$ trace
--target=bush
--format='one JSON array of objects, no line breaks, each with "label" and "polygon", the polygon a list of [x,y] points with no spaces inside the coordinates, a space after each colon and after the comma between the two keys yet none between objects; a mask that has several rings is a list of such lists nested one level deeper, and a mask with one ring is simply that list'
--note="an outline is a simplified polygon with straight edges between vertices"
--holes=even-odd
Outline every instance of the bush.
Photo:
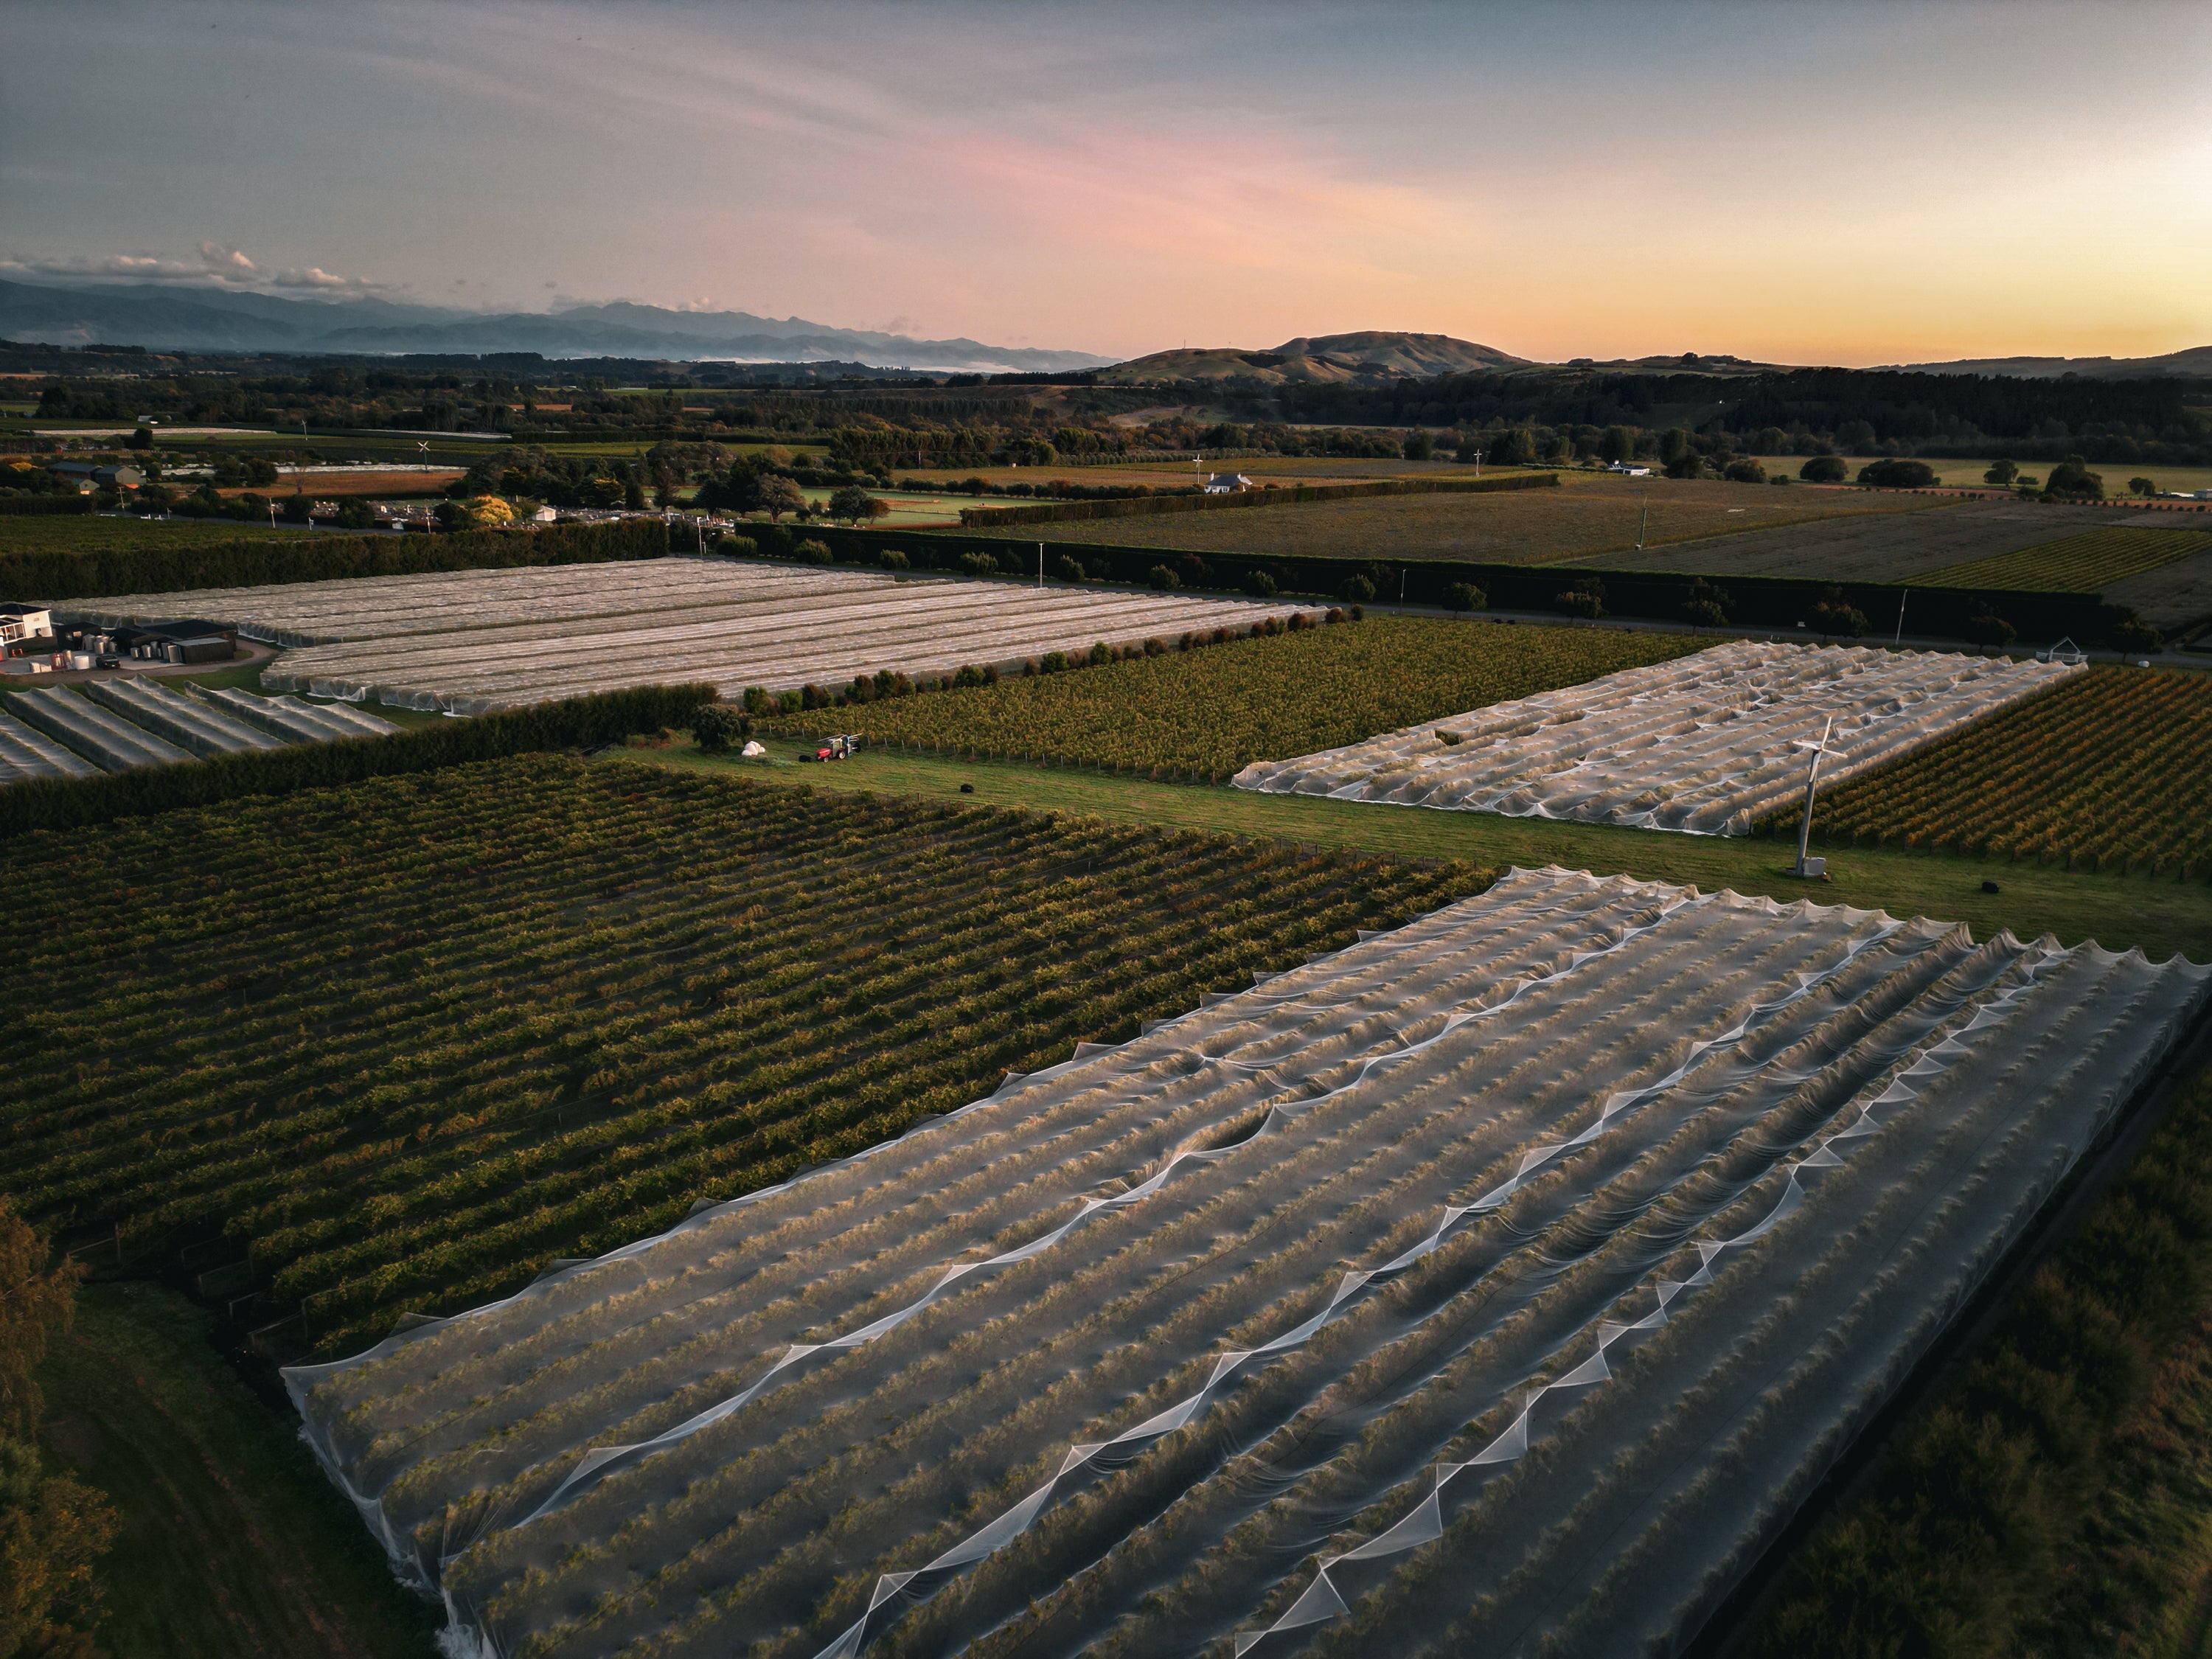
[{"label": "bush", "polygon": [[2016,630],[2010,623],[1984,604],[1978,604],[1966,619],[1966,636],[1976,644],[1990,648],[2000,648],[2010,644],[2016,638]]},{"label": "bush", "polygon": [[1164,592],[1179,589],[1182,580],[1176,572],[1164,564],[1155,564],[1147,574],[1147,583],[1153,589]]},{"label": "bush", "polygon": [[1859,637],[1867,633],[1869,624],[1865,614],[1850,605],[1840,586],[1831,586],[1825,589],[1806,619],[1810,626],[1826,636]]},{"label": "bush", "polygon": [[1095,643],[1088,653],[1088,661],[1093,665],[1103,665],[1110,663],[1115,659],[1113,648],[1102,641]]},{"label": "bush", "polygon": [[902,550],[894,548],[884,548],[878,551],[876,562],[880,568],[896,571],[909,569],[910,562],[907,554]]},{"label": "bush", "polygon": [[2107,629],[2106,640],[2114,649],[2133,654],[2147,654],[2161,650],[2164,641],[2161,631],[2142,621],[2131,612]]},{"label": "bush", "polygon": [[2000,459],[1993,463],[1984,473],[1984,482],[1987,484],[2000,487],[2009,487],[2020,476],[2020,470],[2016,463],[2006,459]]},{"label": "bush", "polygon": [[1265,599],[1273,598],[1277,592],[1277,585],[1273,576],[1263,570],[1253,570],[1246,574],[1242,581],[1243,591],[1256,599]]},{"label": "bush", "polygon": [[1565,615],[1591,620],[1601,619],[1607,615],[1601,585],[1592,581],[1554,595],[1554,605]]},{"label": "bush", "polygon": [[1073,556],[1062,554],[1054,562],[1053,574],[1060,580],[1081,583],[1087,579],[1087,573],[1083,564]]},{"label": "bush", "polygon": [[801,561],[811,564],[825,565],[836,562],[834,553],[827,544],[817,539],[809,538],[799,543],[795,550],[796,556]]},{"label": "bush", "polygon": [[1443,596],[1446,609],[1457,612],[1465,612],[1482,610],[1487,607],[1488,600],[1486,591],[1473,583],[1460,582],[1448,585]]},{"label": "bush", "polygon": [[[702,705],[694,712],[690,726],[697,749],[708,753],[726,753],[732,742],[751,736],[754,723],[744,710],[725,703],[714,702]],[[748,701],[754,694],[754,690],[747,691]]]},{"label": "bush", "polygon": [[1765,482],[1767,474],[1762,464],[1757,459],[1747,457],[1738,459],[1729,463],[1723,471],[1723,477],[1729,481],[1746,483],[1760,483]]},{"label": "bush", "polygon": [[1816,483],[1840,483],[1848,477],[1848,468],[1843,458],[1832,455],[1811,457],[1799,470],[1800,479]]},{"label": "bush", "polygon": [[2105,493],[2102,476],[2087,469],[2082,457],[2077,454],[2067,457],[2065,460],[2052,469],[2044,493],[2049,496],[2068,499],[2102,499]]},{"label": "bush", "polygon": [[1901,459],[1886,459],[1870,462],[1860,469],[1856,481],[1862,484],[1888,488],[1912,489],[1931,487],[1938,483],[1938,476],[1931,466],[1922,461]]},{"label": "bush", "polygon": [[1362,604],[1371,601],[1376,596],[1376,586],[1372,580],[1364,574],[1354,574],[1346,579],[1340,587],[1340,596],[1356,604]]},{"label": "bush", "polygon": [[2157,486],[2154,480],[2147,477],[2133,477],[2129,481],[2129,489],[2132,494],[2145,497],[2154,496],[2157,493]]},{"label": "bush", "polygon": [[959,568],[967,574],[975,577],[995,576],[1000,573],[997,561],[991,554],[977,551],[961,554],[958,562]]}]

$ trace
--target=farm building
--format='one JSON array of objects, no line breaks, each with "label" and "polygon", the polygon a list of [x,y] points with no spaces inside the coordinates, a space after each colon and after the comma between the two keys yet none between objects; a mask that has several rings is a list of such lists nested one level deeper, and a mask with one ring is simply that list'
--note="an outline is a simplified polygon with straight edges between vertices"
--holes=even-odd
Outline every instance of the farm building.
[{"label": "farm building", "polygon": [[8,603],[0,605],[0,645],[11,645],[37,638],[51,638],[53,634],[50,611],[46,608],[27,604]]}]

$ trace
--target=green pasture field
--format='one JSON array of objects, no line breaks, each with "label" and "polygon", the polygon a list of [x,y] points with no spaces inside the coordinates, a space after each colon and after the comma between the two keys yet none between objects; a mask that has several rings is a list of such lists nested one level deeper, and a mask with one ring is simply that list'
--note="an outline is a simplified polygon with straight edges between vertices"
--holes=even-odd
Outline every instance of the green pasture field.
[{"label": "green pasture field", "polygon": [[49,1409],[40,1436],[56,1462],[100,1491],[120,1518],[120,1535],[100,1575],[104,1592],[100,1646],[118,1659],[260,1659],[275,1654],[330,1656],[330,1659],[421,1659],[433,1651],[437,1612],[399,1587],[356,1513],[298,1438],[296,1420],[285,1405],[255,1396],[216,1352],[211,1314],[158,1284],[98,1283],[80,1292],[74,1332],[58,1340],[39,1376]]},{"label": "green pasture field", "polygon": [[2094,593],[2127,578],[2142,575],[2185,559],[2212,553],[2212,531],[2130,527],[2089,532],[2000,556],[1948,566],[1929,573],[1924,580],[1935,585],[1996,589],[2011,588]]},{"label": "green pasture field", "polygon": [[1796,525],[1834,517],[1925,512],[1944,499],[1892,493],[1653,479],[1565,471],[1559,488],[1475,495],[1438,494],[1279,505],[1261,509],[1014,526],[980,532],[1019,540],[1060,539],[1198,551],[1370,557],[1387,562],[1446,559],[1536,564],[1600,562],[1603,556],[1634,548],[1641,525],[1646,544],[1682,543],[1775,525]]},{"label": "green pasture field", "polygon": [[[948,804],[969,801],[1412,858],[1463,860],[1486,866],[1553,865],[1772,896],[1785,902],[1805,897],[1966,922],[1981,939],[2008,927],[2026,939],[2052,932],[2066,945],[2093,938],[2112,950],[2138,945],[2157,958],[2180,951],[2197,962],[2212,962],[2212,884],[2109,872],[2100,873],[1885,848],[1840,849],[1830,858],[1832,881],[1808,884],[1787,873],[1796,848],[1766,838],[1705,837],[1626,828],[1243,792],[1224,786],[1165,782],[1069,767],[963,760],[865,749],[848,762],[794,769],[700,753],[681,739],[663,749],[620,751],[628,759],[681,769],[806,782],[823,790],[867,792]],[[776,738],[769,746],[783,763],[812,746]],[[1984,878],[1998,882],[1998,895],[1981,891]]]},{"label": "green pasture field", "polygon": [[[2125,496],[2130,478],[2148,476],[2160,491],[2191,491],[2212,488],[2212,467],[2175,465],[2153,462],[2092,462],[2089,469],[2102,475],[2107,496]],[[1918,457],[1936,472],[1941,488],[1989,489],[1983,478],[1993,459],[1956,459]],[[2016,462],[2024,475],[2039,479],[2047,478],[2052,462],[2027,460]],[[1785,467],[1793,477],[1804,462],[1795,457],[1766,459],[1769,472]],[[1846,458],[1854,478],[1858,469],[1876,457]]]},{"label": "green pasture field", "polygon": [[1026,755],[1080,766],[1227,777],[1254,760],[1286,758],[1694,652],[1708,642],[1683,634],[1496,625],[1448,619],[1380,617],[1271,638],[1253,638],[1053,674],[778,718],[771,728],[792,734],[830,729],[864,735],[877,743]]}]

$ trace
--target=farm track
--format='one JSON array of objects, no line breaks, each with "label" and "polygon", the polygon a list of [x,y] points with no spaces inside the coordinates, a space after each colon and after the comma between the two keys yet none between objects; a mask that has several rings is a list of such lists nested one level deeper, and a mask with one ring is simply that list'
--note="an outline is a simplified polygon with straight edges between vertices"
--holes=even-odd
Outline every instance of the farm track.
[{"label": "farm track", "polygon": [[[1269,1651],[1310,1640],[1531,1650],[1547,1633],[1586,1647],[1573,1612],[1597,1579],[1644,1642],[1679,1636],[1932,1336],[2202,1000],[2207,971],[1851,912],[1547,872],[1533,873],[1004,1090],[947,1121],[344,1362],[291,1374],[316,1442],[394,1553],[504,1655],[927,1652],[1224,1652],[1290,1613]],[[1348,1624],[1292,1613],[1325,1601],[1300,1557],[1331,1540],[1406,1537],[1437,1458],[1464,1460],[1528,1435],[1528,1456],[1492,1455],[1393,1567],[1336,1568]],[[1732,1480],[1695,1447],[1725,1443]],[[1820,1341],[1839,1318],[1859,1348]]]},{"label": "farm track", "polygon": [[39,915],[40,894],[71,890],[70,925],[110,945],[50,950],[0,1047],[10,1070],[0,1181],[38,1195],[43,1218],[81,1237],[118,1229],[126,1250],[164,1254],[224,1238],[273,1313],[303,1304],[314,1340],[357,1344],[402,1305],[474,1301],[510,1287],[546,1257],[631,1235],[707,1193],[734,1194],[963,1103],[1013,1067],[1114,1032],[1397,910],[1407,896],[1465,890],[1471,875],[1295,855],[1224,839],[771,790],[538,759],[293,798],[197,820],[189,854],[145,823],[22,844],[3,883]]}]

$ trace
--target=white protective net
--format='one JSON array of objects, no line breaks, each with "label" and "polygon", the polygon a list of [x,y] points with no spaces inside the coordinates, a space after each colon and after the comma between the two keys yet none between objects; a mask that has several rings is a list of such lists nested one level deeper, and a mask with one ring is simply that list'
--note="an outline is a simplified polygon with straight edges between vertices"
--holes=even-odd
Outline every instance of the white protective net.
[{"label": "white protective net", "polygon": [[1602,1591],[1611,1646],[1667,1640],[1693,1626],[1960,1306],[2203,1001],[2207,970],[1882,915],[1544,870],[1206,1006],[1118,1048],[1096,1048],[861,1157],[729,1204],[468,1316],[424,1322],[349,1360],[286,1373],[312,1442],[408,1577],[444,1593],[458,1652],[857,1655],[890,1627],[931,1650],[1190,1651],[1212,1642],[1291,1648],[1363,1601],[1401,1651],[1474,1617],[1501,1652],[1562,1635]]},{"label": "white protective net", "polygon": [[100,599],[70,616],[108,623],[185,610],[234,623],[245,635],[298,647],[262,675],[264,685],[336,699],[469,714],[630,685],[706,681],[730,697],[753,685],[777,691],[889,671],[917,678],[1065,653],[1291,617],[1299,605],[879,574],[670,558],[638,562],[439,574]]},{"label": "white protective net", "polygon": [[1808,766],[1801,742],[1817,742],[1832,716],[1834,723],[1820,779],[1832,784],[1887,762],[2051,684],[2075,668],[2064,663],[1742,641],[1382,735],[1342,749],[1247,767],[1231,781],[1247,790],[1645,827],[1701,834],[1739,835],[1802,792]]}]

